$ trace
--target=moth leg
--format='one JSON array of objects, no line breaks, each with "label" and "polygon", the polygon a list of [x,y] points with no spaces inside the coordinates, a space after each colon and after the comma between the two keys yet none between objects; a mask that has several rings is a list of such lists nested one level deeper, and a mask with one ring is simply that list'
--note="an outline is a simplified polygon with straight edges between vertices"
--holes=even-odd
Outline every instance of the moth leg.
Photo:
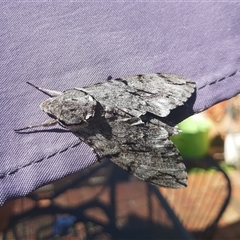
[{"label": "moth leg", "polygon": [[51,97],[55,97],[63,94],[62,92],[53,90],[45,89],[37,86],[29,82],[26,83],[28,84],[40,91],[47,95]]},{"label": "moth leg", "polygon": [[19,129],[18,129],[13,130],[16,132],[29,129],[40,127],[48,127],[54,125],[58,123],[58,120],[56,119],[49,119],[47,120],[42,123],[35,125],[30,125],[30,126]]},{"label": "moth leg", "polygon": [[92,142],[86,139],[80,137],[80,135],[79,137],[77,133],[75,133],[76,136],[80,138],[80,140],[81,140],[87,144],[91,149],[94,154],[96,155],[97,159],[98,162],[101,163],[101,161],[103,158],[103,157],[94,146]]},{"label": "moth leg", "polygon": [[98,156],[100,155],[95,152],[94,150],[94,153],[96,153],[97,159],[98,162],[101,163],[101,160],[104,159],[100,156]]},{"label": "moth leg", "polygon": [[131,125],[132,126],[136,126],[145,125],[145,124],[140,118],[136,117],[131,117],[133,118],[125,118],[120,120],[120,121]]},{"label": "moth leg", "polygon": [[98,151],[93,147],[91,147],[93,153],[96,155],[97,159],[97,160],[100,164],[103,157],[99,155]]},{"label": "moth leg", "polygon": [[144,122],[140,119],[134,123],[131,124],[131,126],[133,126],[144,125]]}]

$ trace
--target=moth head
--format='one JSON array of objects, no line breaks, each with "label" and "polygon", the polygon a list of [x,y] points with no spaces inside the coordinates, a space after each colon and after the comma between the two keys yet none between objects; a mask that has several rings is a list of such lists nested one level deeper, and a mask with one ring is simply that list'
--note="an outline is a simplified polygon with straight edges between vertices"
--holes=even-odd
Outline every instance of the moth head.
[{"label": "moth head", "polygon": [[85,127],[91,119],[95,114],[95,110],[97,103],[93,97],[86,93],[78,89],[72,89],[64,92],[62,94],[55,97],[52,97],[44,101],[40,104],[40,108],[45,112],[52,118],[57,120],[61,125],[69,129],[81,127]]},{"label": "moth head", "polygon": [[91,96],[80,89],[73,89],[62,92],[46,89],[37,86],[31,83],[27,82],[28,84],[47,95],[51,97],[47,99],[40,104],[40,108],[51,117],[47,120],[39,124],[33,125],[28,126],[20,129],[15,129],[15,131],[20,131],[33,128],[40,127],[48,127],[57,123],[58,123],[62,126],[67,128],[73,131],[83,127],[87,126],[89,121],[95,116],[95,110],[97,103],[95,99]]}]

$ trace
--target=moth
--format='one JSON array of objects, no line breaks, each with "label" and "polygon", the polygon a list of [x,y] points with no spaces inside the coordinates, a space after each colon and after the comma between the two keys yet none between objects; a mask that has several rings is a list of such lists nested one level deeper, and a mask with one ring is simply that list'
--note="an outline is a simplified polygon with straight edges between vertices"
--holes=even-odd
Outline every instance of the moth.
[{"label": "moth", "polygon": [[108,157],[116,164],[130,173],[143,180],[159,186],[171,188],[182,188],[187,186],[187,173],[180,154],[169,137],[179,133],[178,127],[162,122],[163,117],[168,116],[171,110],[185,103],[195,90],[195,83],[184,77],[171,74],[165,74],[158,73],[152,74],[138,75],[124,78],[110,79],[104,82],[81,88],[75,88],[61,92],[40,88],[28,82],[28,84],[51,97],[41,103],[40,108],[51,118],[40,124],[16,130],[19,131],[41,126],[47,127],[57,123],[73,132],[79,138],[86,143],[98,154],[99,158]]}]

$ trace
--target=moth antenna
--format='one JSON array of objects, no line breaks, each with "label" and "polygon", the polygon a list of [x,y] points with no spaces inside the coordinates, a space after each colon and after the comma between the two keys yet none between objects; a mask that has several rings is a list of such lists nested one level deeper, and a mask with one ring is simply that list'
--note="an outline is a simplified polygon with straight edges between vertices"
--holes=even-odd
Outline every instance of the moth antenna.
[{"label": "moth antenna", "polygon": [[48,127],[54,125],[58,123],[58,120],[56,119],[49,119],[41,123],[36,125],[32,125],[19,129],[14,129],[15,132],[17,132],[29,129],[40,127]]},{"label": "moth antenna", "polygon": [[26,83],[33,87],[47,95],[51,97],[55,97],[63,94],[62,92],[53,90],[45,89],[37,86],[29,82]]}]

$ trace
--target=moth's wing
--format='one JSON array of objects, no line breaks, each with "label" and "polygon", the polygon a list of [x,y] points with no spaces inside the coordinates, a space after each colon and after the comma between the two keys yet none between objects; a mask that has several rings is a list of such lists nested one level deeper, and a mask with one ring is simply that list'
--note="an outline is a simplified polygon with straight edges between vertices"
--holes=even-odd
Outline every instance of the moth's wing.
[{"label": "moth's wing", "polygon": [[187,174],[185,166],[182,162],[182,158],[178,150],[169,138],[174,133],[176,133],[177,129],[161,123],[161,126],[150,126],[146,127],[142,126],[131,127],[126,129],[125,126],[118,125],[117,129],[118,133],[116,134],[120,138],[122,133],[127,131],[127,136],[122,137],[120,146],[121,150],[119,155],[113,155],[111,158],[112,161],[124,169],[128,171],[137,177],[143,180],[159,186],[171,188],[182,188],[187,186]]},{"label": "moth's wing", "polygon": [[[139,119],[138,117],[148,112],[164,117],[168,115],[171,109],[183,104],[192,94],[195,88],[195,84],[189,80],[175,75],[167,74],[146,74],[120,79],[111,80],[90,86],[81,89],[96,99],[99,104],[102,108],[104,114],[109,109],[115,110],[109,113],[110,118],[105,118],[100,114],[91,120],[86,128],[78,130],[79,137],[91,146],[103,156],[111,157],[110,159],[124,169],[130,172],[139,178],[160,186],[175,188],[180,188],[187,185],[187,174],[179,152],[168,137],[176,133],[176,129],[165,124],[157,120],[152,119],[147,125],[133,124],[132,120]],[[156,121],[157,124],[152,122]]]},{"label": "moth's wing", "polygon": [[159,186],[174,188],[182,188],[187,186],[187,174],[179,152],[169,138],[170,135],[176,134],[177,129],[160,122],[160,125],[155,125],[150,123],[146,126],[142,125],[132,126],[124,122],[113,121],[109,121],[105,127],[103,121],[101,124],[101,129],[98,128],[97,123],[92,125],[90,124],[88,129],[79,130],[77,134],[81,139],[91,146],[104,157],[109,157],[113,162],[142,180],[146,181]]},{"label": "moth's wing", "polygon": [[83,88],[83,90],[91,95],[99,102],[111,108],[118,108],[127,112],[131,115],[139,117],[139,116],[148,112],[155,114],[161,117],[167,116],[170,112],[170,110],[175,108],[181,105],[191,96],[195,89],[195,83],[190,80],[183,77],[171,74],[151,74],[139,75],[123,78],[115,79]]},{"label": "moth's wing", "polygon": [[158,73],[154,74],[140,75],[124,78],[127,82],[129,87],[134,88],[137,92],[134,94],[138,94],[144,99],[145,97],[146,105],[146,109],[147,111],[163,117],[167,116],[170,112],[170,110],[174,109],[178,106],[183,105],[192,94],[195,90],[196,84],[190,80],[184,77],[172,74],[165,74]]}]

